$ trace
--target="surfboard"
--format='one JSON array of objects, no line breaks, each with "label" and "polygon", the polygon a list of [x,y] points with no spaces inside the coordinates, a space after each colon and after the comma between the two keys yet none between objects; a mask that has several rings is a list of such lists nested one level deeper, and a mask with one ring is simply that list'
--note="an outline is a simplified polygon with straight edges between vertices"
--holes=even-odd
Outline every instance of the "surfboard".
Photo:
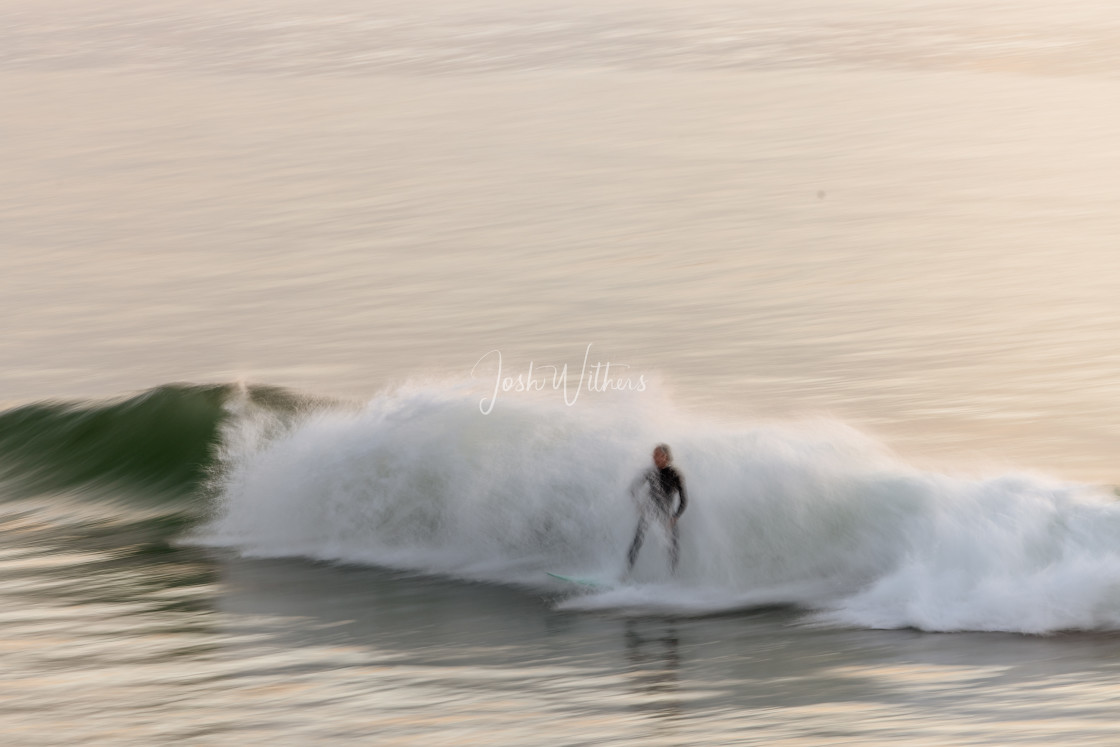
[{"label": "surfboard", "polygon": [[570,583],[591,588],[597,588],[604,589],[611,588],[614,584],[604,581],[592,579],[572,577],[550,572],[546,572],[548,576]]}]

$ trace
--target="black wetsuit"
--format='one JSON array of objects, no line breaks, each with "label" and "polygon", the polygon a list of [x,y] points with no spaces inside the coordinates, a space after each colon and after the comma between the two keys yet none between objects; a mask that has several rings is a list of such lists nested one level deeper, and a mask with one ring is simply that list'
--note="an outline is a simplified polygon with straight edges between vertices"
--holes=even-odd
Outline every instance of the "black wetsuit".
[{"label": "black wetsuit", "polygon": [[[671,568],[675,572],[679,559],[679,535],[676,523],[666,520],[679,518],[685,510],[688,500],[683,478],[673,466],[661,468],[652,467],[637,478],[631,488],[631,494],[636,497],[643,483],[648,484],[650,500],[659,517],[667,522],[670,536],[670,556]],[[649,518],[649,512],[642,509],[633,541],[628,552],[628,566],[632,568],[642,545]],[[677,507],[673,512],[673,497],[675,493],[680,498]]]}]

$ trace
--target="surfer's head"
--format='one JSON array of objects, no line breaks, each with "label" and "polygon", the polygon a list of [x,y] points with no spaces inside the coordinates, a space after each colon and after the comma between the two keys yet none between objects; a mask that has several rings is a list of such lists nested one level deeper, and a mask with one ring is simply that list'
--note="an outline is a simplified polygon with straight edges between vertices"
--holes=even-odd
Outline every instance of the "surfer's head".
[{"label": "surfer's head", "polygon": [[667,444],[662,443],[656,445],[653,451],[652,457],[655,464],[660,470],[669,465],[672,460],[672,456],[670,448]]}]

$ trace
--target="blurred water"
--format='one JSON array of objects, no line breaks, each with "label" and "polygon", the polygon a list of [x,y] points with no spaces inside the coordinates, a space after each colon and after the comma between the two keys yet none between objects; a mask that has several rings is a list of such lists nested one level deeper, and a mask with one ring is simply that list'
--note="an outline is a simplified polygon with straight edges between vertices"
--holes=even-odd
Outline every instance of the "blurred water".
[{"label": "blurred water", "polygon": [[[0,402],[104,396],[181,381],[255,380],[317,394],[368,397],[391,383],[432,376],[462,380],[488,351],[500,350],[511,372],[536,364],[610,361],[649,375],[680,409],[740,422],[827,414],[880,436],[912,462],[963,471],[1012,465],[1077,480],[1117,483],[1116,295],[1117,47],[1120,20],[1110,2],[812,2],[698,3],[356,2],[2,0],[0,25]],[[11,741],[24,744],[329,741],[528,743],[724,743],[1029,742],[1110,743],[1111,635],[1039,638],[811,629],[786,609],[703,619],[621,618],[558,610],[529,592],[166,547],[130,509],[89,508],[76,488],[4,509],[1,717]]]},{"label": "blurred water", "polygon": [[[519,364],[578,362],[589,343],[600,357],[664,376],[690,406],[739,415],[833,414],[882,433],[909,456],[1024,464],[1085,479],[1115,481],[1111,458],[1117,444],[1113,341],[1116,214],[1110,178],[1117,168],[1115,80],[1110,75],[1112,18],[1083,3],[1060,23],[1038,7],[918,5],[903,12],[873,3],[840,10],[825,5],[675,8],[624,3],[612,8],[406,5],[78,5],[8,3],[0,94],[4,98],[1,309],[7,321],[2,384],[7,401],[138,389],[175,380],[250,379],[359,396],[425,371],[463,377],[492,348]],[[732,51],[759,47],[741,35],[765,39],[763,62],[736,62]]]},{"label": "blurred water", "polygon": [[[78,542],[42,527],[14,526],[10,516],[5,520],[3,669],[0,716],[10,743],[36,745],[84,743],[125,744],[178,741],[190,744],[339,743],[373,739],[388,744],[485,742],[495,744],[647,744],[744,743],[748,744],[1031,743],[1110,744],[1113,737],[1114,637],[1097,635],[1043,639],[989,634],[938,636],[912,632],[826,630],[802,627],[789,612],[777,609],[724,617],[677,619],[597,617],[552,611],[545,601],[508,589],[396,576],[375,570],[205,556],[187,549],[145,555],[142,532],[124,525]],[[121,551],[118,542],[131,531],[136,544]]]}]

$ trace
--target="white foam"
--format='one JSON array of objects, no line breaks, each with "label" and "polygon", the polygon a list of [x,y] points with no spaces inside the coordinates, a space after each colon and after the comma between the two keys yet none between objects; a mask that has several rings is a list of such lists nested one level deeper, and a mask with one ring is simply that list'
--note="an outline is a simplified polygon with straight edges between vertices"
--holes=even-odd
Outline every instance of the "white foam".
[{"label": "white foam", "polygon": [[571,406],[550,399],[508,398],[488,416],[480,413],[476,395],[453,385],[430,384],[405,387],[379,396],[359,411],[319,410],[282,429],[249,411],[239,413],[225,442],[225,468],[216,518],[199,533],[201,541],[235,547],[248,555],[292,556],[365,563],[557,590],[545,570],[607,578],[621,576],[637,513],[625,490],[636,472],[647,465],[652,443],[670,441],[693,498],[681,526],[682,563],[675,579],[668,572],[664,538],[652,531],[628,586],[568,600],[569,607],[631,609],[687,614],[771,604],[794,604],[813,610],[818,622],[871,627],[1039,632],[1120,626],[1120,505],[1096,490],[1025,475],[971,480],[918,471],[901,463],[866,436],[835,422],[722,427],[682,413],[650,392]]}]

